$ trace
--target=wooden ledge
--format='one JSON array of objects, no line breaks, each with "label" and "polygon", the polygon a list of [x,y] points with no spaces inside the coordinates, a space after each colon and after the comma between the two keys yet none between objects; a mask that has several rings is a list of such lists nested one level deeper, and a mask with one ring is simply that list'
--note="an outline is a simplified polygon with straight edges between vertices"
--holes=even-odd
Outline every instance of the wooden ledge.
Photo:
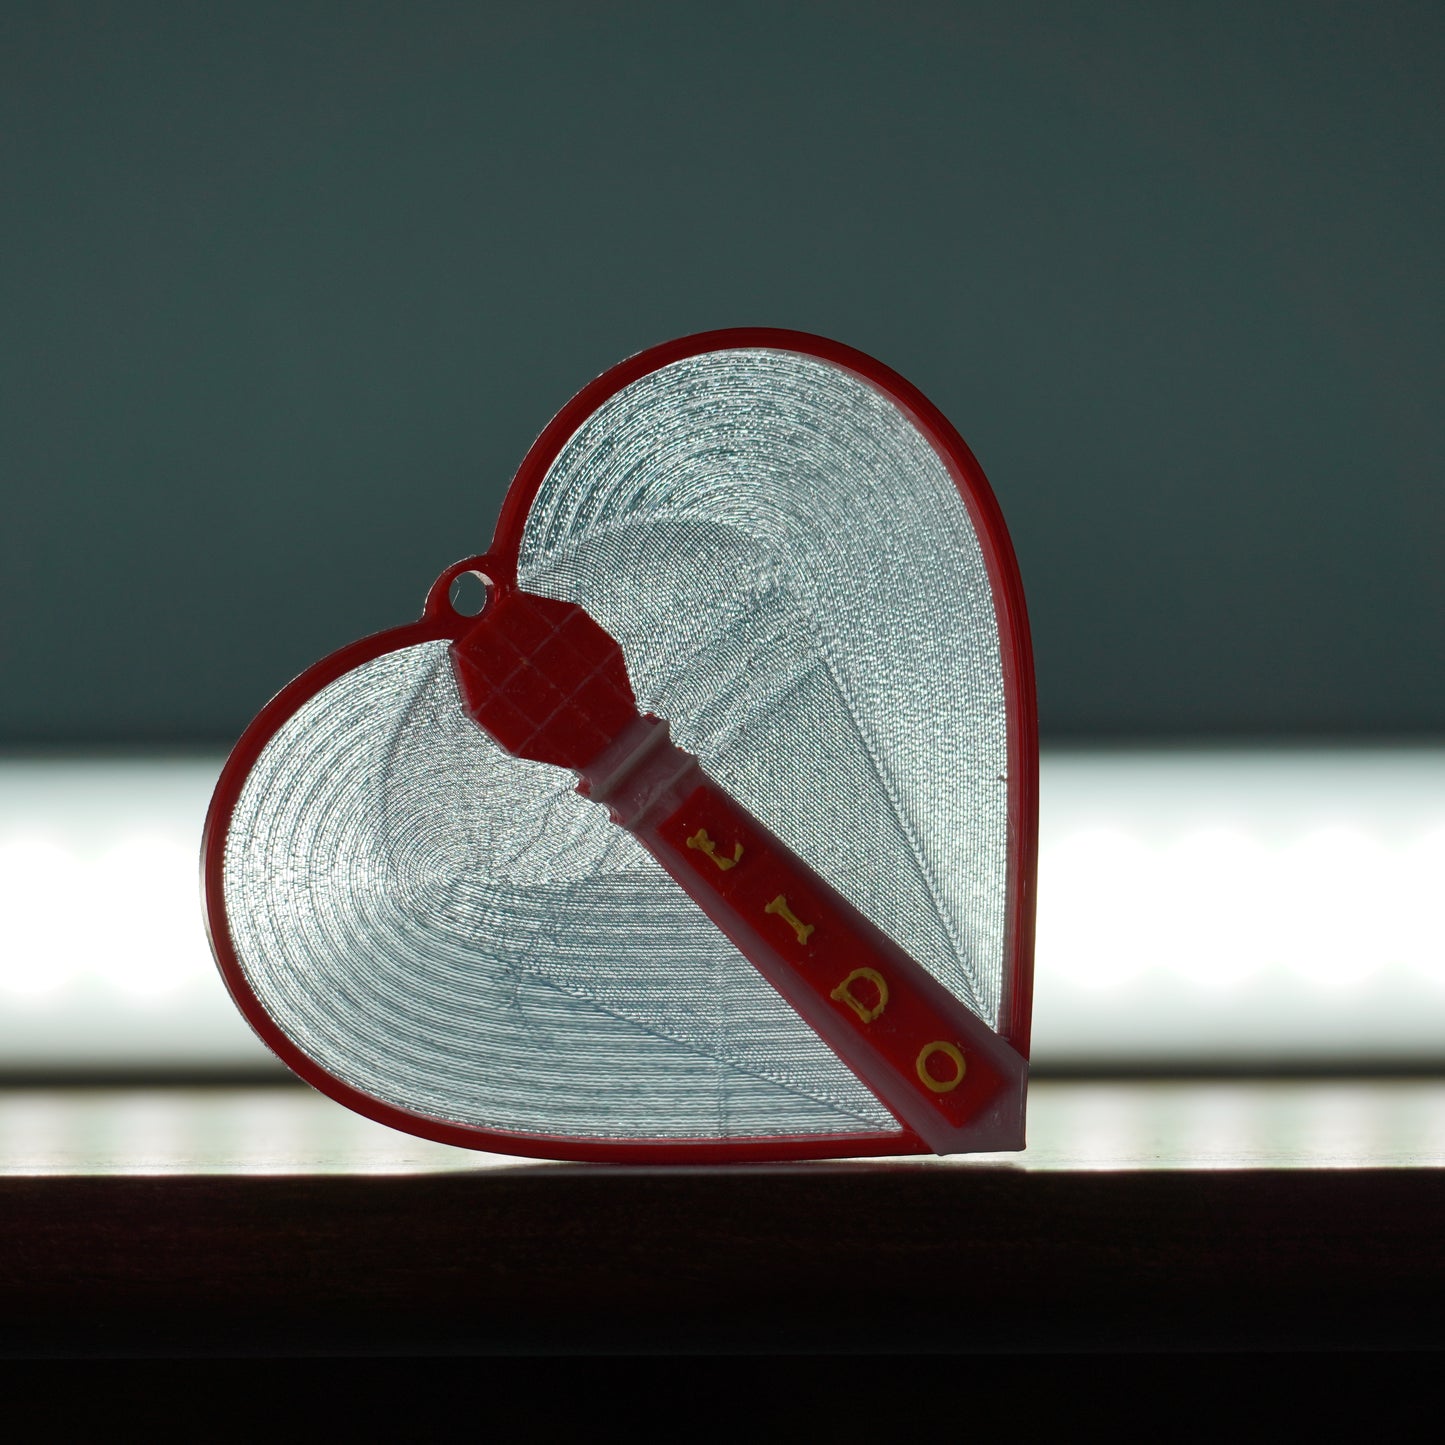
[{"label": "wooden ledge", "polygon": [[1031,1148],[1020,1157],[674,1169],[537,1164],[432,1146],[369,1124],[303,1089],[10,1090],[0,1095],[0,1347],[12,1354],[278,1351],[910,1351],[1228,1348],[1422,1348],[1445,1344],[1439,1300],[1445,1296],[1445,1081],[1040,1083],[1031,1100]]}]

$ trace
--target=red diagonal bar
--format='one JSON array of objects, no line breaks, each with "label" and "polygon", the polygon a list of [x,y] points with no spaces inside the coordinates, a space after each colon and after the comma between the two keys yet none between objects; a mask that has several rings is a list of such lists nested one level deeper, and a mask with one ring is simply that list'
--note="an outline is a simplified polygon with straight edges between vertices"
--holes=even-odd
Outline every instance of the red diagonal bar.
[{"label": "red diagonal bar", "polygon": [[467,712],[505,749],[515,755],[571,768],[580,775],[579,791],[608,807],[614,821],[632,832],[720,929],[899,1120],[937,1153],[1022,1148],[1026,1062],[1007,1043],[703,771],[696,758],[672,744],[664,720],[639,715],[619,644],[579,606],[508,589],[496,592],[474,627],[451,647],[454,667]]}]

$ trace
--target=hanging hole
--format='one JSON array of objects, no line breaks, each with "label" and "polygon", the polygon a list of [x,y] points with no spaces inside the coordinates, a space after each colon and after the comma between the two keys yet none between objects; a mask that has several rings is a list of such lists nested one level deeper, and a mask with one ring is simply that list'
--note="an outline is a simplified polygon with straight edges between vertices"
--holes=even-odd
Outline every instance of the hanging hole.
[{"label": "hanging hole", "polygon": [[483,573],[475,571],[465,571],[458,574],[450,584],[448,598],[452,610],[462,617],[477,617],[486,607],[490,593],[490,583]]}]

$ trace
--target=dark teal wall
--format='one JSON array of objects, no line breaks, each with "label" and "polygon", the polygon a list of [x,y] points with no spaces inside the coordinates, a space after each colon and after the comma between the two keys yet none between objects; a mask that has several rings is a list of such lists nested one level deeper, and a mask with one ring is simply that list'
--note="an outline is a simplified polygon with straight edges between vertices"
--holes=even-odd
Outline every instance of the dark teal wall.
[{"label": "dark teal wall", "polygon": [[356,635],[412,617],[434,572],[487,540],[501,491],[531,438],[575,388],[630,351],[687,331],[746,322],[821,331],[872,352],[916,382],[952,416],[988,470],[1014,531],[1034,615],[1045,738],[1412,734],[1445,730],[1445,586],[1442,112],[1445,12],[1438,5],[694,5],[8,5],[0,13],[0,743],[226,742],[294,671]]}]

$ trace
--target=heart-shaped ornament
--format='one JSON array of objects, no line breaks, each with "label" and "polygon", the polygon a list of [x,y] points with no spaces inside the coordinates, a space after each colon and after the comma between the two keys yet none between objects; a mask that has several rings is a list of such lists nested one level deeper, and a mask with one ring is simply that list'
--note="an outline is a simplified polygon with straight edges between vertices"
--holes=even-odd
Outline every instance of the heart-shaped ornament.
[{"label": "heart-shaped ornament", "polygon": [[[490,550],[449,567],[432,586],[420,621],[354,643],[313,666],[262,709],[225,764],[207,820],[203,865],[210,940],[229,990],[260,1038],[305,1081],[364,1115],[446,1144],[554,1158],[621,1160],[773,1159],[1022,1148],[1031,989],[1038,755],[1032,665],[1022,588],[1001,514],[977,463],[943,415],[902,378],[855,350],[796,332],[747,329],[689,337],[634,356],[584,388],[541,434],[512,481]],[[466,573],[486,579],[485,606],[459,611],[453,592]]]}]

